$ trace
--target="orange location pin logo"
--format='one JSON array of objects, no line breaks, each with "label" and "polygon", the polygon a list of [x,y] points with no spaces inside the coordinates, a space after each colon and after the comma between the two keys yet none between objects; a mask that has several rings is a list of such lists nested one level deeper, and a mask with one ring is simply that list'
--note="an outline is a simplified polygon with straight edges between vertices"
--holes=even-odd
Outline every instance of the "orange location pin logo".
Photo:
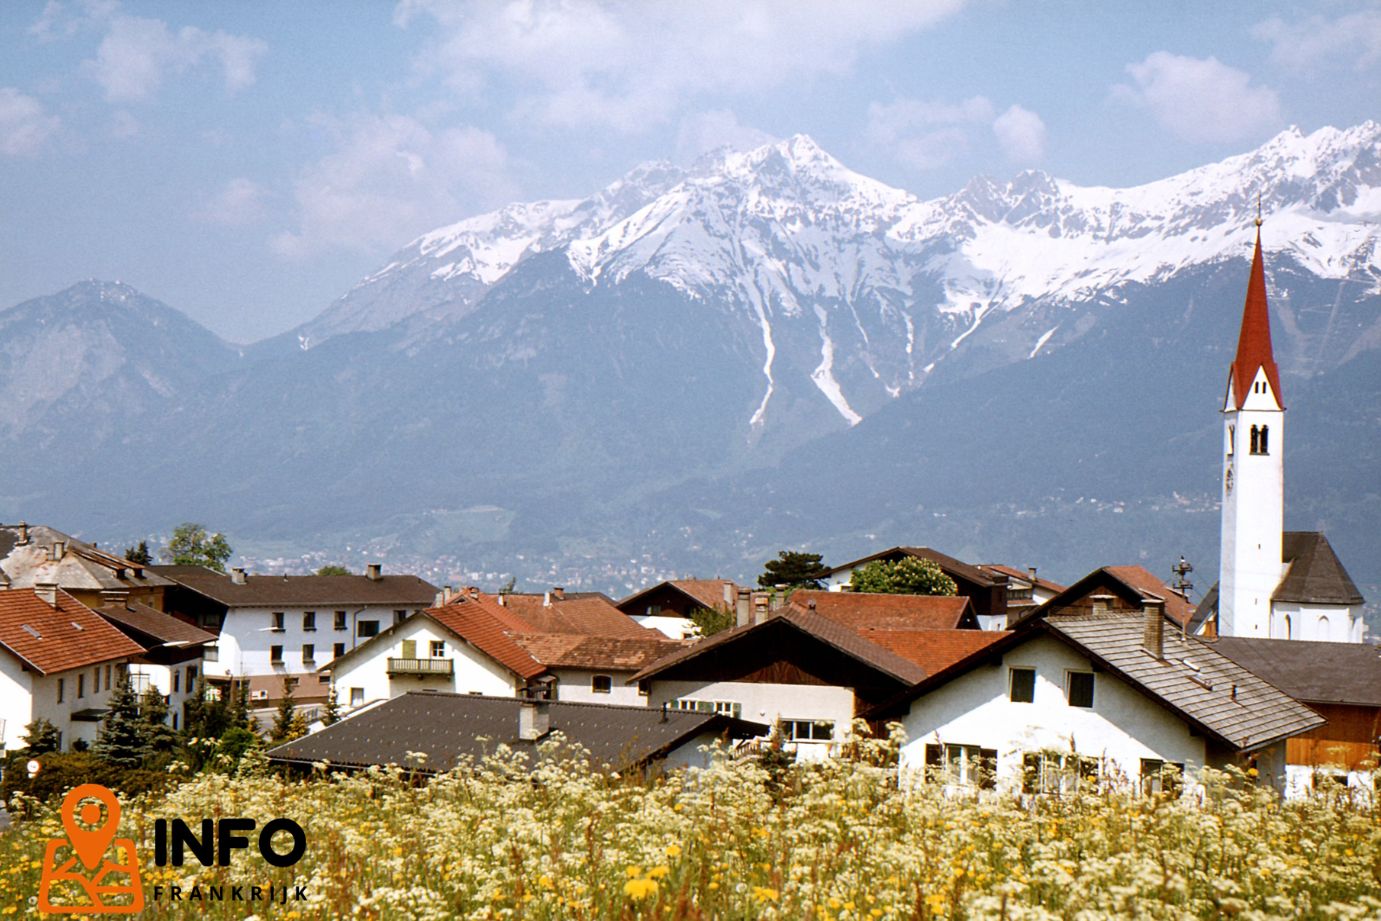
[{"label": "orange location pin logo", "polygon": [[[62,808],[62,819],[69,841],[85,867],[95,869],[116,834],[121,810],[118,800],[112,792],[104,786],[88,783],[73,788],[65,797]],[[87,803],[78,810],[78,805],[86,799],[94,799],[107,808],[105,822],[100,821],[101,808],[95,803]],[[79,811],[81,824],[98,826],[90,830],[85,829],[78,822]]]}]

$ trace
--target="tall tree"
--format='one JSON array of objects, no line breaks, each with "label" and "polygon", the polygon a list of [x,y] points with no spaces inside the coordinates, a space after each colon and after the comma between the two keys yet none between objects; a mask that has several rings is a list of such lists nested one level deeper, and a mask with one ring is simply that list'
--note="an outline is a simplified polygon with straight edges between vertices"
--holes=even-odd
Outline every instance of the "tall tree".
[{"label": "tall tree", "polygon": [[951,596],[957,594],[957,584],[934,561],[911,556],[907,556],[895,562],[876,560],[856,569],[851,575],[850,586],[855,592]]},{"label": "tall tree", "polygon": [[144,733],[152,752],[164,752],[172,749],[176,736],[168,722],[169,710],[168,701],[156,687],[151,685],[140,698],[140,714],[144,724]]},{"label": "tall tree", "polygon": [[153,558],[146,540],[141,540],[137,546],[131,546],[126,548],[124,552],[124,558],[133,563],[144,565],[149,565],[153,563]]},{"label": "tall tree", "polygon": [[328,726],[338,722],[340,718],[338,698],[334,684],[330,689],[324,710],[323,717],[323,723]]},{"label": "tall tree", "polygon": [[24,737],[25,743],[25,753],[30,756],[59,751],[61,743],[61,732],[52,722],[45,718],[40,718],[27,724]]},{"label": "tall tree", "polygon": [[100,732],[92,751],[106,761],[128,767],[139,766],[151,751],[146,724],[140,714],[139,699],[135,693],[126,673],[121,669],[113,691],[107,701],[108,710],[102,721]]},{"label": "tall tree", "polygon": [[202,566],[223,573],[233,550],[222,533],[208,533],[202,524],[186,521],[175,529],[165,553],[174,565]]},{"label": "tall tree", "polygon": [[274,724],[272,728],[271,739],[274,743],[288,741],[296,736],[291,735],[294,730],[294,719],[297,714],[293,692],[293,679],[285,675],[282,685],[282,693]]},{"label": "tall tree", "polygon": [[690,611],[689,618],[698,629],[700,636],[705,637],[711,636],[735,625],[736,615],[734,611],[724,607],[701,607]]},{"label": "tall tree", "polygon": [[785,585],[791,588],[803,588],[818,589],[822,587],[822,579],[829,573],[829,568],[823,564],[821,554],[787,550],[779,551],[777,559],[768,561],[764,567],[764,573],[758,577],[759,587],[770,588],[780,585]]}]

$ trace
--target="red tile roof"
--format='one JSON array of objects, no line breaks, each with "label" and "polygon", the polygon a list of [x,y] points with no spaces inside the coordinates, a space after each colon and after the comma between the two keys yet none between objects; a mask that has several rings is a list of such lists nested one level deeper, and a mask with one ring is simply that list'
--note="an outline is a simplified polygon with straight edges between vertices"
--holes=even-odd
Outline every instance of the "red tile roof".
[{"label": "red tile roof", "polygon": [[653,637],[610,637],[561,634],[529,634],[513,636],[514,641],[538,661],[551,669],[557,667],[617,671],[636,671],[667,655],[686,647],[688,643]]},{"label": "red tile roof", "polygon": [[1162,598],[1165,603],[1165,614],[1181,626],[1188,623],[1194,612],[1194,606],[1183,596],[1177,593],[1154,575],[1140,566],[1110,566],[1103,569],[1142,594]]},{"label": "red tile roof", "polygon": [[[980,564],[980,568],[1007,575],[1012,579],[1016,579],[1025,582],[1032,582],[1033,578],[1028,570],[1023,570],[1016,567],[1000,564],[988,563],[990,564]],[[1053,594],[1063,591],[1067,586],[1038,576],[1034,578],[1034,584],[1044,590],[1049,591]]]},{"label": "red tile roof", "polygon": [[491,605],[482,600],[463,598],[441,607],[428,609],[424,613],[466,640],[486,655],[525,679],[537,677],[547,669],[512,638],[508,627],[502,619],[489,609]]},{"label": "red tile roof", "polygon": [[554,596],[548,601],[545,595],[509,594],[503,597],[503,609],[518,621],[511,628],[533,633],[572,634],[595,636],[623,636],[635,638],[646,638],[654,632],[640,625],[606,599],[596,595],[585,595],[558,600]]},{"label": "red tile roof", "polygon": [[1231,382],[1237,410],[1242,407],[1249,392],[1249,388],[1259,369],[1263,368],[1277,402],[1283,406],[1283,396],[1280,385],[1279,373],[1273,355],[1259,224],[1237,351],[1231,367]]},{"label": "red tile roof", "polygon": [[934,674],[999,640],[1007,635],[1006,631],[988,631],[965,629],[901,630],[877,629],[861,631],[864,637],[921,666],[927,676]]},{"label": "red tile roof", "polygon": [[47,675],[91,665],[142,655],[145,649],[65,592],[56,591],[57,607],[51,606],[31,589],[0,590],[0,645],[42,674]]},{"label": "red tile roof", "polygon": [[953,629],[959,627],[970,607],[969,598],[961,596],[933,596],[799,590],[790,595],[789,603],[802,610],[813,608],[817,614],[857,630],[868,628],[885,629]]}]

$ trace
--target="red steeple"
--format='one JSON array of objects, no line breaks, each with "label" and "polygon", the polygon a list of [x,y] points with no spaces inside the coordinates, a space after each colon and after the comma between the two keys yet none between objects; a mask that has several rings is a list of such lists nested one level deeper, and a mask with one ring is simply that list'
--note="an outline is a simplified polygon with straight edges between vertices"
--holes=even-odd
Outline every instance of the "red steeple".
[{"label": "red steeple", "polygon": [[1240,409],[1245,401],[1258,370],[1263,368],[1277,403],[1284,406],[1278,371],[1273,355],[1260,233],[1261,220],[1258,216],[1256,243],[1237,350],[1232,364],[1230,377],[1236,408]]}]

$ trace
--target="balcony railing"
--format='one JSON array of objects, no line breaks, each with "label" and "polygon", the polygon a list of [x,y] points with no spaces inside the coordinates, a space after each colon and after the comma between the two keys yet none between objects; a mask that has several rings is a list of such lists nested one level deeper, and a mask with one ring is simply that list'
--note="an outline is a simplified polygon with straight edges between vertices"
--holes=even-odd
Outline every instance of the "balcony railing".
[{"label": "balcony railing", "polygon": [[453,660],[446,658],[396,658],[390,657],[387,661],[387,670],[390,675],[443,675],[448,676],[453,673]]}]

